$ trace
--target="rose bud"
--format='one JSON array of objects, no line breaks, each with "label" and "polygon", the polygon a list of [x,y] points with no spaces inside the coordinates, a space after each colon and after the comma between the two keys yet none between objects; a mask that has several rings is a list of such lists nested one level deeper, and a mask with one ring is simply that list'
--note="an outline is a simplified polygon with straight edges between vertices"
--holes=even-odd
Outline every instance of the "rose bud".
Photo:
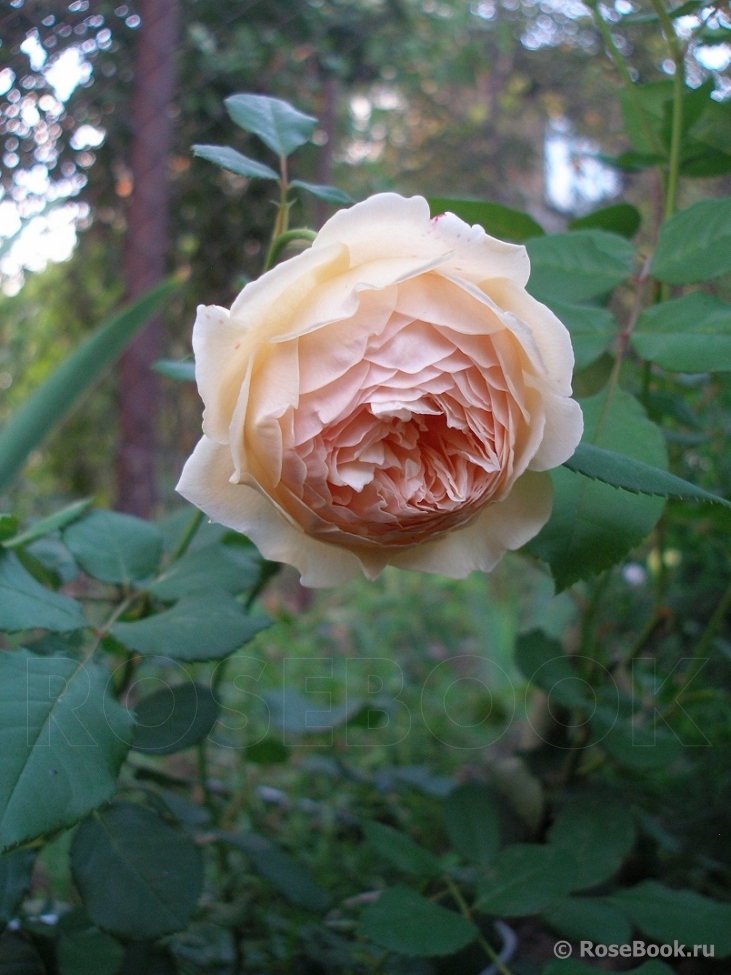
[{"label": "rose bud", "polygon": [[388,564],[460,578],[475,570],[490,571],[506,551],[517,549],[536,535],[551,515],[552,484],[546,471],[568,460],[580,440],[583,424],[580,406],[570,398],[574,358],[568,331],[552,312],[525,292],[530,269],[526,248],[497,240],[448,213],[431,220],[426,200],[384,193],[337,213],[324,225],[310,249],[278,265],[244,288],[230,309],[199,306],[193,333],[197,385],[204,403],[203,436],[185,466],[177,490],[214,520],[249,536],[266,558],[296,566],[306,586],[335,586],[360,571],[373,580]]}]

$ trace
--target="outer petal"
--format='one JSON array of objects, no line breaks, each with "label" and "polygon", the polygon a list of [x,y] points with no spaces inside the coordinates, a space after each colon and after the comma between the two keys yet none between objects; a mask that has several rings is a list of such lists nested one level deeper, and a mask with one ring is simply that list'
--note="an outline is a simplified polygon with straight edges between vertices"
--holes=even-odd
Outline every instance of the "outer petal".
[{"label": "outer petal", "polygon": [[246,535],[255,543],[265,558],[294,565],[301,573],[303,585],[314,587],[335,586],[356,574],[362,567],[357,556],[338,547],[317,541],[289,522],[268,499],[255,489],[246,485],[230,483],[233,466],[229,449],[203,437],[186,463],[176,489],[181,495],[206,512],[211,519]]},{"label": "outer petal", "polygon": [[533,339],[539,350],[549,388],[559,395],[568,396],[571,392],[571,382],[574,364],[574,354],[568,330],[552,311],[535,299],[522,288],[516,287],[513,282],[505,280],[485,282],[485,289],[496,304],[507,313],[503,320],[508,328],[513,329],[520,340],[520,334],[511,318],[514,316],[529,329]]},{"label": "outer petal", "polygon": [[507,550],[517,550],[536,535],[549,519],[552,505],[552,483],[548,474],[526,472],[516,482],[507,498],[501,502],[487,505],[472,523],[465,528],[454,531],[432,542],[427,542],[391,559],[391,564],[402,568],[431,572],[454,578],[465,578],[472,570],[491,571]]},{"label": "outer petal", "polygon": [[241,334],[241,326],[230,321],[228,310],[217,306],[201,306],[197,307],[197,315],[193,330],[193,344],[196,366],[196,381],[200,395],[205,405],[203,420],[204,433],[212,439],[222,443],[227,442],[229,421],[240,392],[240,382],[232,382],[222,387],[221,378],[225,373]]},{"label": "outer petal", "polygon": [[508,277],[520,285],[527,283],[530,266],[525,248],[520,245],[509,244],[491,237],[479,226],[470,226],[450,213],[431,219],[427,201],[421,197],[406,199],[394,193],[376,194],[348,209],[337,212],[323,227],[313,245],[313,249],[338,241],[347,245],[351,255],[351,266],[358,266],[374,260],[390,257],[419,256],[427,259],[449,253],[448,268],[453,275],[477,282],[493,277]]},{"label": "outer petal", "polygon": [[529,465],[529,469],[535,471],[545,471],[561,465],[572,456],[582,436],[584,424],[582,411],[578,403],[573,399],[547,394],[544,399],[545,423],[542,441]]}]

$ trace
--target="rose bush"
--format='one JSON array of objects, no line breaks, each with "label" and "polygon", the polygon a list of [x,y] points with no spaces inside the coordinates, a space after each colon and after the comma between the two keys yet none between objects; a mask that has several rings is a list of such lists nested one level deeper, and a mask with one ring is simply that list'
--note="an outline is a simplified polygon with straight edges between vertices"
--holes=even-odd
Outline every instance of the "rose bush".
[{"label": "rose bush", "polygon": [[431,220],[426,200],[385,193],[337,213],[324,226],[309,250],[279,265],[245,287],[230,309],[199,306],[193,334],[197,384],[205,406],[202,438],[185,466],[177,490],[218,522],[248,535],[267,558],[295,565],[307,586],[336,585],[360,570],[374,579],[386,564],[462,577],[474,569],[491,570],[507,549],[517,549],[539,532],[551,513],[551,483],[546,471],[570,458],[582,434],[582,411],[570,397],[573,354],[568,332],[555,315],[525,292],[530,264],[524,247],[502,242],[448,213]]}]

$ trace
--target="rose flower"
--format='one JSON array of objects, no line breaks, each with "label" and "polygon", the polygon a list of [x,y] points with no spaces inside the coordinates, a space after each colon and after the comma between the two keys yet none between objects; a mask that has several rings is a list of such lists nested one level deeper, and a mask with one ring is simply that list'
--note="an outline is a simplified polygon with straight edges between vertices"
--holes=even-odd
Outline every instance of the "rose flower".
[{"label": "rose flower", "polygon": [[573,354],[568,332],[555,315],[525,291],[530,263],[525,249],[493,238],[448,213],[431,220],[426,200],[384,193],[336,214],[324,225],[310,249],[277,266],[244,288],[230,309],[199,306],[193,333],[197,385],[204,403],[203,436],[184,468],[177,490],[216,521],[247,535],[267,558],[296,566],[306,586],[333,586],[360,571],[373,580],[387,564],[462,578],[474,569],[491,570],[507,550],[517,549],[537,534],[550,515],[553,488],[546,471],[570,458],[582,434],[582,411],[570,397]]}]

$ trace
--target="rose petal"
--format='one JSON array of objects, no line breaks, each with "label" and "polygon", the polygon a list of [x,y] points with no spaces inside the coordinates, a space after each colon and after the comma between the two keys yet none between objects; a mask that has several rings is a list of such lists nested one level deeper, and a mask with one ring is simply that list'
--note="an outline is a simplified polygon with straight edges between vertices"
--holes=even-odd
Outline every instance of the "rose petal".
[{"label": "rose petal", "polygon": [[465,578],[472,570],[491,571],[500,560],[506,550],[516,550],[536,535],[549,519],[552,505],[552,483],[548,474],[528,472],[519,477],[505,501],[486,505],[470,525],[397,555],[391,559],[391,564],[403,568],[437,573],[453,578]]},{"label": "rose petal", "polygon": [[357,574],[362,562],[353,554],[342,548],[326,544],[308,536],[298,527],[286,520],[269,499],[252,487],[240,484],[232,485],[229,480],[233,467],[228,449],[204,437],[199,442],[185,466],[176,489],[181,495],[206,512],[213,520],[245,535],[251,539],[265,558],[290,564],[300,571],[303,585],[315,587],[334,586]]}]

